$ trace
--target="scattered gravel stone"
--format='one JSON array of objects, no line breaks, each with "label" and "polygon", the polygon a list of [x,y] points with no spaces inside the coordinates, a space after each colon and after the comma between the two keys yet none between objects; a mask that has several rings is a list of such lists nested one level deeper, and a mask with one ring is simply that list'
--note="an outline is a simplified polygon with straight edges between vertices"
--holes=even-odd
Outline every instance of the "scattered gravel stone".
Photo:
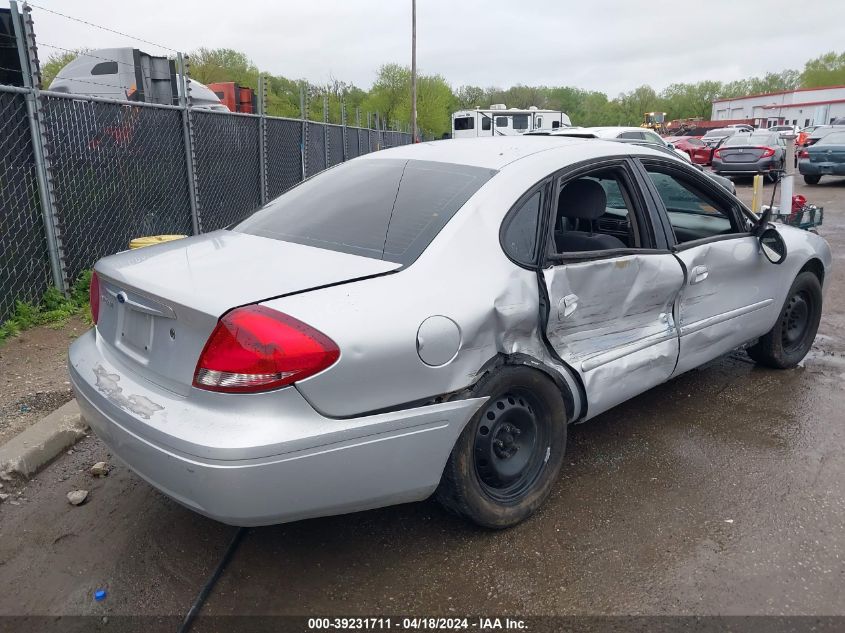
[{"label": "scattered gravel stone", "polygon": [[103,461],[99,461],[93,466],[90,471],[92,476],[98,477],[102,477],[108,475],[110,468],[107,462]]},{"label": "scattered gravel stone", "polygon": [[76,506],[80,505],[85,502],[88,495],[88,490],[75,490],[68,493],[67,496],[68,500],[72,505]]},{"label": "scattered gravel stone", "polygon": [[0,502],[6,501],[9,497],[10,496],[9,494],[1,493],[0,494]]}]

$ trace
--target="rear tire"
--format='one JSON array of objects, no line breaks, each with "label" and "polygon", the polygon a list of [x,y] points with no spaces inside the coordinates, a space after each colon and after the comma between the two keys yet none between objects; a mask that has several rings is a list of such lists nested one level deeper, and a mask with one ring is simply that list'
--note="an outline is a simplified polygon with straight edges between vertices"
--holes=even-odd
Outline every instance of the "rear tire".
[{"label": "rear tire", "polygon": [[747,349],[749,356],[757,363],[769,367],[783,369],[794,367],[804,358],[809,351],[815,338],[822,312],[822,291],[818,277],[811,272],[802,272],[797,276],[790,289],[778,320],[770,331],[759,339],[755,345]]},{"label": "rear tire", "polygon": [[464,518],[486,528],[501,529],[516,525],[534,513],[547,498],[561,468],[566,445],[567,419],[564,399],[558,386],[541,372],[522,366],[507,366],[483,377],[473,388],[471,397],[489,397],[459,436],[447,463],[435,497],[444,507]]},{"label": "rear tire", "polygon": [[815,185],[820,182],[821,176],[819,175],[804,175],[804,180],[806,184],[811,185]]}]

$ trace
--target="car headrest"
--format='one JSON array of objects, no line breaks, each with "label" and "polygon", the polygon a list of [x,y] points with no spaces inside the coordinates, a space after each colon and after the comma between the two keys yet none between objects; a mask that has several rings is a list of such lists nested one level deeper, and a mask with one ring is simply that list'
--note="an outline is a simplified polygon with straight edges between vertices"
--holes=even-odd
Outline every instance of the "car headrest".
[{"label": "car headrest", "polygon": [[561,191],[559,196],[558,215],[565,218],[595,220],[606,213],[606,193],[602,186],[594,180],[583,178],[568,183]]}]

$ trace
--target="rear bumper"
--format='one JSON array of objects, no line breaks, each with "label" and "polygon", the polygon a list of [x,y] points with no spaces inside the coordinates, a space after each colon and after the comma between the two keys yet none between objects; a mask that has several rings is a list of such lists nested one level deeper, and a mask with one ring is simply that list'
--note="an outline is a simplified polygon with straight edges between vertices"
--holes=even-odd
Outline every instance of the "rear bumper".
[{"label": "rear bumper", "polygon": [[800,175],[845,175],[845,163],[823,162],[811,162],[808,160],[800,160],[798,166]]},{"label": "rear bumper", "polygon": [[70,346],[69,363],[71,381],[84,419],[118,458],[154,487],[190,509],[224,523],[247,526],[273,524],[424,499],[434,491],[456,439],[484,399],[462,400],[351,419],[336,420],[319,415],[293,387],[257,396],[228,395],[216,408],[212,399],[192,404],[192,396],[184,397],[165,390],[134,374],[108,353],[92,329]]},{"label": "rear bumper", "polygon": [[713,158],[712,163],[712,169],[718,173],[745,174],[753,174],[764,173],[779,169],[780,165],[779,161],[768,158],[746,163],[728,162],[719,159]]}]

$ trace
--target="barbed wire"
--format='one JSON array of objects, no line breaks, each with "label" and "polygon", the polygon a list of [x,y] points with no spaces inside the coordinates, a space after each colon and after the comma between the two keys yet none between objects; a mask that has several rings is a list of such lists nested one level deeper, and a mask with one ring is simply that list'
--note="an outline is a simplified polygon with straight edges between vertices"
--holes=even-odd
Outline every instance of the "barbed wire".
[{"label": "barbed wire", "polygon": [[86,20],[58,12],[27,1],[27,5],[58,16],[96,28],[131,39],[174,52],[179,52],[178,50],[155,42],[127,34],[123,32],[90,22]]}]

